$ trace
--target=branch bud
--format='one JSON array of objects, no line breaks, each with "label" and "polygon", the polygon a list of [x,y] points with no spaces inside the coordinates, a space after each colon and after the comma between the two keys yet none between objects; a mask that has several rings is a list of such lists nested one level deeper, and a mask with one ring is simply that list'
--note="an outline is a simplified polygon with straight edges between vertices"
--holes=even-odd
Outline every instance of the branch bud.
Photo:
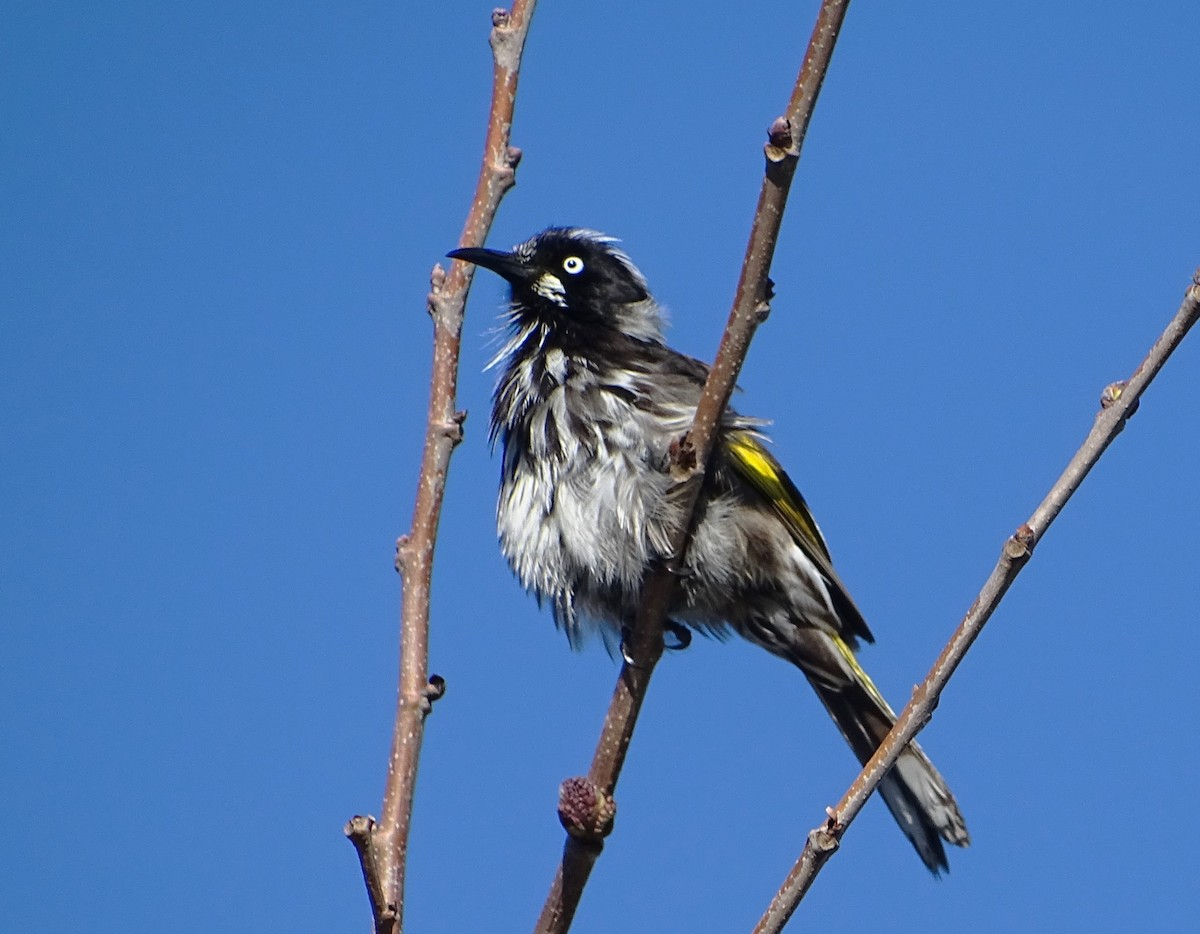
[{"label": "branch bud", "polygon": [[561,824],[570,836],[584,843],[599,844],[612,831],[616,812],[615,802],[611,795],[605,794],[585,777],[573,777],[562,782],[559,791],[558,814]]},{"label": "branch bud", "polygon": [[781,162],[789,155],[794,144],[791,125],[787,117],[779,116],[771,125],[768,130],[768,141],[765,147],[766,158],[771,162]]},{"label": "branch bud", "polygon": [[[1101,408],[1105,410],[1109,409],[1120,399],[1128,385],[1128,380],[1122,380],[1109,384],[1102,392],[1100,400]],[[1128,411],[1126,418],[1132,416],[1137,410],[1139,403],[1135,401]]]}]

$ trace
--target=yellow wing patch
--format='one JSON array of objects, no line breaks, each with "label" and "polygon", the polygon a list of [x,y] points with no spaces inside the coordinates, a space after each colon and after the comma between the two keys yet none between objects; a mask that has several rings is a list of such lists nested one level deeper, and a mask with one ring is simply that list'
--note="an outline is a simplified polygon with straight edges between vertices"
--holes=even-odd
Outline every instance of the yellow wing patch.
[{"label": "yellow wing patch", "polygon": [[778,463],[757,438],[747,432],[732,432],[726,437],[727,450],[739,472],[762,494],[768,499],[776,510],[803,539],[829,561],[830,555],[825,542],[801,495]]},{"label": "yellow wing patch", "polygon": [[[824,539],[801,494],[783,469],[754,434],[748,431],[731,431],[724,437],[725,451],[734,470],[769,502],[775,512],[787,526],[797,544],[829,584],[843,636],[873,641],[873,637],[860,612],[833,568],[830,553]],[[849,643],[842,646],[853,663],[853,654]],[[870,684],[863,672],[864,683]]]}]

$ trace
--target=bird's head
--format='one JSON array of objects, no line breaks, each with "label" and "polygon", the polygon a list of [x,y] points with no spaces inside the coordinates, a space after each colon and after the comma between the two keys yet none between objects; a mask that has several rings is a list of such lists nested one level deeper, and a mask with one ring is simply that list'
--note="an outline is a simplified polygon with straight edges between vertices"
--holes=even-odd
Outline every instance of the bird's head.
[{"label": "bird's head", "polygon": [[627,255],[617,248],[615,239],[591,230],[576,228],[547,228],[508,252],[479,248],[462,248],[451,251],[447,256],[485,267],[503,277],[511,285],[512,318],[518,326],[536,323],[551,331],[570,331],[584,337],[589,331],[611,329],[641,340],[662,340],[661,312],[652,299],[644,277]]}]

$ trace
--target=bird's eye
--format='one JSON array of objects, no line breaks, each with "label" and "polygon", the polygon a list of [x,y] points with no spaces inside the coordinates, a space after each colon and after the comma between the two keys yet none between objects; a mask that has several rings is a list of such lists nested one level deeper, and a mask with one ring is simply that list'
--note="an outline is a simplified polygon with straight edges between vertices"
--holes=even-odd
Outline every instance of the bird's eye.
[{"label": "bird's eye", "polygon": [[563,262],[563,269],[568,273],[572,275],[577,275],[582,272],[584,265],[583,261],[579,257],[573,256],[569,256]]}]

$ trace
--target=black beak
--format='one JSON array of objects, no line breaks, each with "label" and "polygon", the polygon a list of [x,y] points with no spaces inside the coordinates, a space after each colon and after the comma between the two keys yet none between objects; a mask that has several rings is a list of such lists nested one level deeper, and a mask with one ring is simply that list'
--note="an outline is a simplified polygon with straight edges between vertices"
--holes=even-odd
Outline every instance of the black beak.
[{"label": "black beak", "polygon": [[465,261],[493,271],[513,285],[529,282],[533,276],[533,270],[515,254],[483,248],[470,247],[452,250],[446,256]]}]

